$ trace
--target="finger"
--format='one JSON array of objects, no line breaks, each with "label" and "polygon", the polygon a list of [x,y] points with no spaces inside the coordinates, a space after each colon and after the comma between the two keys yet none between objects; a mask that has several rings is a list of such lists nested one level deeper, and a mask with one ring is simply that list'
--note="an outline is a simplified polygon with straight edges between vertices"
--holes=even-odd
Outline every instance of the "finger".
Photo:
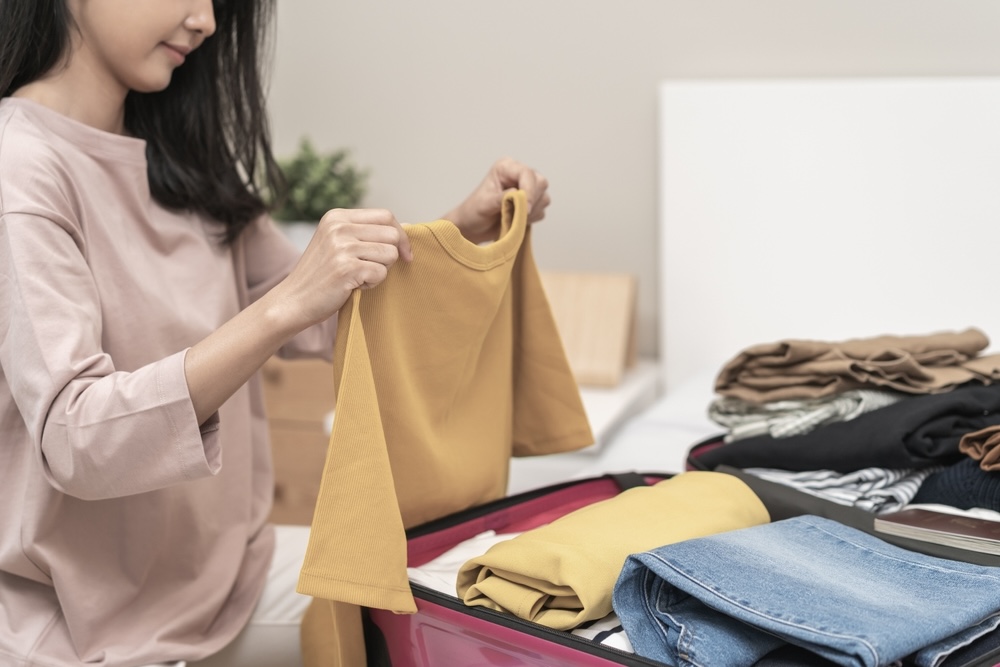
[{"label": "finger", "polygon": [[386,267],[390,266],[396,262],[400,256],[398,246],[394,244],[386,243],[357,243],[351,250],[352,254],[359,259],[367,262],[380,264]]},{"label": "finger", "polygon": [[343,227],[342,231],[343,237],[365,242],[390,244],[396,246],[400,244],[400,236],[406,234],[398,225],[386,224],[350,224]]},{"label": "finger", "polygon": [[358,280],[357,285],[363,289],[369,289],[377,286],[383,282],[388,274],[388,267],[383,264],[375,262],[364,262],[359,268],[356,274]]},{"label": "finger", "polygon": [[531,170],[533,178],[533,186],[530,192],[526,191],[529,204],[529,212],[537,210],[541,217],[544,215],[544,208],[551,202],[548,193],[548,180],[536,171]]},{"label": "finger", "polygon": [[366,208],[364,209],[335,209],[329,213],[358,224],[367,224],[390,225],[396,220],[391,211],[379,208]]},{"label": "finger", "polygon": [[514,187],[525,192],[530,211],[544,198],[548,185],[547,179],[538,172],[515,160],[509,158],[505,158],[497,162],[495,166],[502,189]]},{"label": "finger", "polygon": [[534,188],[534,172],[521,163],[510,158],[504,158],[495,163],[494,168],[501,190],[505,190],[509,188],[517,188],[526,190],[526,192]]},{"label": "finger", "polygon": [[412,261],[413,257],[412,249],[408,235],[400,223],[394,219],[395,225],[398,229],[399,233],[399,239],[396,246],[398,250],[399,256],[407,262]]},{"label": "finger", "polygon": [[391,242],[397,247],[399,255],[406,261],[412,261],[412,250],[409,238],[402,226],[390,211],[383,209],[364,209],[365,217],[359,222],[367,222],[368,224],[377,225],[384,229],[392,229],[394,234],[393,239],[385,242]]},{"label": "finger", "polygon": [[399,255],[406,261],[412,260],[412,251],[409,238],[402,226],[390,211],[383,209],[357,209],[349,211],[336,210],[329,212],[336,217],[341,216],[350,221],[345,229],[349,229],[349,234],[360,240],[383,243],[390,243],[398,247]]},{"label": "finger", "polygon": [[551,202],[550,197],[546,194],[530,211],[528,218],[528,222],[531,223],[538,222],[544,218],[546,209]]}]

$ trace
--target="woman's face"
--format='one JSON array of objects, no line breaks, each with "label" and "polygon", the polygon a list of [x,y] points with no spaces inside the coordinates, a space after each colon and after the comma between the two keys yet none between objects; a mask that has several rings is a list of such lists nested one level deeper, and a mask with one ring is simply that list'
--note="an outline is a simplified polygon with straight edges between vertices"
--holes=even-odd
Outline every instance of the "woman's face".
[{"label": "woman's face", "polygon": [[73,43],[69,64],[70,70],[82,68],[96,85],[146,92],[162,91],[169,83],[174,70],[184,63],[185,57],[216,31],[212,0],[68,0],[68,5],[76,24],[76,30],[72,30]]}]

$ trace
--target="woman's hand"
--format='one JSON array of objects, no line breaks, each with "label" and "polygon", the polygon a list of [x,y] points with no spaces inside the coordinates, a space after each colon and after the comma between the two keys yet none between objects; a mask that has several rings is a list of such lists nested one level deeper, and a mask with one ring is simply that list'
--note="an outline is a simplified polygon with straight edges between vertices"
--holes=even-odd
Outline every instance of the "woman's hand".
[{"label": "woman's hand", "polygon": [[493,240],[497,237],[504,192],[510,189],[519,189],[525,192],[529,205],[528,222],[536,222],[544,218],[546,208],[550,203],[550,198],[547,192],[548,180],[536,171],[519,162],[510,158],[503,158],[494,163],[484,179],[468,198],[443,217],[453,222],[468,240],[477,243]]},{"label": "woman's hand", "polygon": [[323,216],[313,237],[291,273],[276,286],[215,331],[189,349],[184,360],[186,378],[198,423],[202,424],[290,338],[309,326],[328,319],[342,307],[356,287],[372,287],[384,281],[390,267],[400,258],[409,261],[412,257],[409,239],[391,212],[377,209],[333,209]]},{"label": "woman's hand", "polygon": [[347,300],[354,289],[375,287],[384,280],[390,267],[400,258],[410,262],[412,255],[408,237],[392,213],[382,209],[334,209],[327,212],[318,224],[317,229],[296,266],[279,287],[286,302],[302,328],[323,321],[336,313]]}]

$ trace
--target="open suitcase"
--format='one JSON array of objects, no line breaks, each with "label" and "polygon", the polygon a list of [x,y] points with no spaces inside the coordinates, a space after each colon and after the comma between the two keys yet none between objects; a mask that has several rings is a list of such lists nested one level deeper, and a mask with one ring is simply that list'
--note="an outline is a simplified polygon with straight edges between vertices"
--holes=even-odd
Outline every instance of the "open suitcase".
[{"label": "open suitcase", "polygon": [[[599,667],[622,665],[649,667],[662,664],[561,631],[556,631],[511,615],[479,607],[468,607],[459,599],[414,583],[412,587],[418,610],[414,615],[398,615],[378,609],[366,610],[365,627],[368,665],[378,667],[458,667],[462,666]],[[562,483],[508,497],[416,527],[408,531],[408,566],[420,566],[462,541],[487,530],[501,532],[534,528],[582,507],[613,497],[625,489],[666,479],[668,474],[643,475],[628,473]]]},{"label": "open suitcase", "polygon": [[[379,609],[365,610],[365,633],[370,665],[378,667],[602,667],[613,665],[660,667],[664,664],[566,632],[553,630],[515,616],[480,607],[468,607],[458,598],[415,583],[411,584],[419,611],[412,615],[396,615]],[[654,483],[672,476],[668,473],[626,473],[566,482],[512,496],[419,526],[408,531],[408,565],[421,566],[465,539],[491,529],[501,532],[534,528],[587,505],[613,497],[621,491],[634,486]],[[803,514],[817,514],[872,533],[872,514],[834,503],[733,469],[719,469],[742,479],[756,492],[776,520]],[[992,637],[987,637],[950,655],[939,667],[992,667],[1000,665],[1000,641],[993,649],[986,644]],[[936,556],[1000,566],[999,557],[878,534],[889,542]],[[806,651],[791,647],[757,662],[758,667],[816,667],[835,664]],[[698,447],[718,446],[719,442],[707,441],[692,448],[689,465],[696,469]]]},{"label": "open suitcase", "polygon": [[[874,529],[875,514],[862,509],[840,504],[793,488],[777,482],[769,481],[731,466],[721,465],[713,470],[736,476],[742,480],[763,500],[771,515],[772,521],[808,514],[824,517],[876,536],[884,541],[906,549],[937,557],[1000,568],[1000,556],[880,532]],[[939,667],[1000,667],[1000,637],[988,636],[968,647],[951,655]],[[686,464],[687,470],[705,470],[712,469],[700,462],[700,456],[712,449],[725,446],[724,436],[720,434],[695,443],[688,451]],[[997,630],[992,635],[1000,634]]]}]

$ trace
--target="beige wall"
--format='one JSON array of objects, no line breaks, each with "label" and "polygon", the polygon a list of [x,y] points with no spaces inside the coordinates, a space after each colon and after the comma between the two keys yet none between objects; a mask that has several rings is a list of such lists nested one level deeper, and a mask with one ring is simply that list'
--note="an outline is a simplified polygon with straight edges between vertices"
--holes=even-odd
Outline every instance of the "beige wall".
[{"label": "beige wall", "polygon": [[290,153],[303,134],[323,148],[348,147],[372,173],[366,205],[390,208],[405,223],[439,217],[473,187],[494,159],[507,154],[533,165],[549,177],[554,201],[546,221],[534,231],[535,255],[543,268],[634,272],[640,279],[640,350],[649,355],[656,354],[657,209],[656,86],[661,79],[685,77],[971,75],[1000,74],[1000,3],[995,0],[626,0],[620,3],[579,0],[509,0],[503,3],[478,0],[280,0],[270,100],[278,155]]}]

